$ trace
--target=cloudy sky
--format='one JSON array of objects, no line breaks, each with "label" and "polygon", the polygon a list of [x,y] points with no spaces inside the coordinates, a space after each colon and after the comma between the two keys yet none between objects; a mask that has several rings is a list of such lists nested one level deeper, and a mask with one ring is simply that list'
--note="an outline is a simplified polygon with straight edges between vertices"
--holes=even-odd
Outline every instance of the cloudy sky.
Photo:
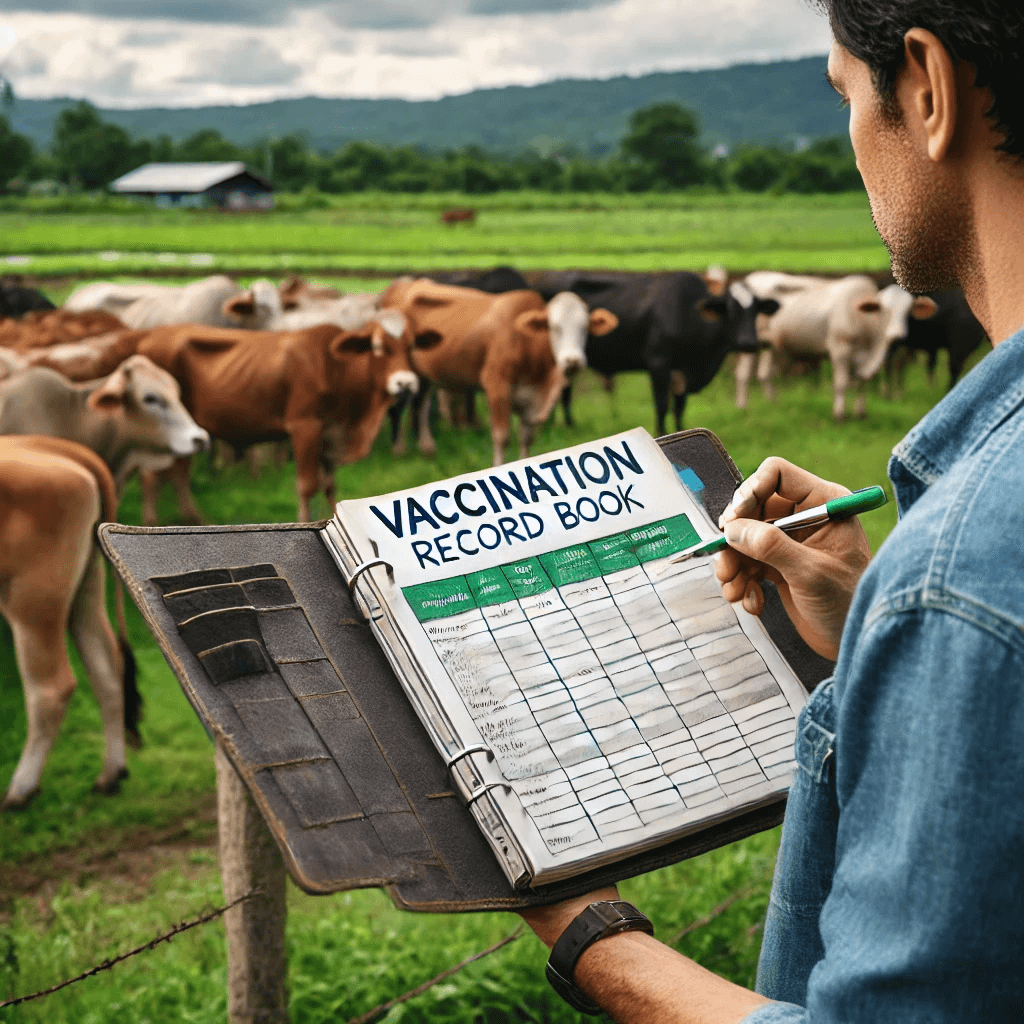
[{"label": "cloudy sky", "polygon": [[718,66],[823,53],[829,46],[828,24],[801,0],[0,0],[0,69],[22,97],[83,96],[102,106],[182,106],[253,102],[297,96],[432,98],[482,87],[536,83],[562,77],[598,77]]}]

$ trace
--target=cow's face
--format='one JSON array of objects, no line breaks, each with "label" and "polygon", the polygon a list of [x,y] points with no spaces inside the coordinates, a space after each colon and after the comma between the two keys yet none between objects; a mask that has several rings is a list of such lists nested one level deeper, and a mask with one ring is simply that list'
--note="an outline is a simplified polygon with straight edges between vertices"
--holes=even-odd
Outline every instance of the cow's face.
[{"label": "cow's face", "polygon": [[223,314],[235,322],[241,327],[254,330],[267,329],[282,313],[282,302],[279,290],[269,281],[261,279],[253,282],[249,289],[244,290],[226,300],[222,307]]},{"label": "cow's face", "polygon": [[726,332],[733,350],[741,352],[756,352],[760,348],[756,321],[759,315],[772,316],[781,306],[776,300],[757,298],[741,281],[730,284],[722,295],[712,295],[698,302],[698,312],[705,321],[718,324]]},{"label": "cow's face", "polygon": [[91,410],[119,419],[129,438],[140,450],[186,456],[208,448],[211,440],[207,431],[197,425],[181,402],[179,385],[172,376],[140,354],[127,359],[87,400]]},{"label": "cow's face", "polygon": [[418,377],[409,362],[409,351],[415,342],[407,318],[396,309],[380,310],[371,321],[354,330],[340,332],[329,344],[329,356],[339,365],[356,355],[369,355],[371,359],[371,373],[375,384],[379,382],[388,395],[395,398],[418,391]]},{"label": "cow's face", "polygon": [[547,305],[546,320],[542,326],[538,316],[536,327],[548,329],[552,352],[557,366],[567,377],[587,367],[586,346],[588,335],[603,336],[618,327],[618,319],[609,311],[602,309],[591,311],[580,297],[571,292],[558,293]]},{"label": "cow's face", "polygon": [[898,285],[892,284],[879,293],[878,298],[885,323],[885,333],[886,344],[890,345],[905,340],[909,334],[911,320],[928,320],[939,310],[934,300],[926,296],[913,296]]}]

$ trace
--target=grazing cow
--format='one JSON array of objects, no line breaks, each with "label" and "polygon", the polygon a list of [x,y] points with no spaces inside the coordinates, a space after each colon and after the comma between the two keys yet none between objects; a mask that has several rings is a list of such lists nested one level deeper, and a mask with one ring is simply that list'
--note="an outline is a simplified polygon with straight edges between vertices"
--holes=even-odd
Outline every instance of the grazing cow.
[{"label": "grazing cow", "polygon": [[43,293],[36,289],[25,286],[20,275],[2,275],[0,279],[0,317],[10,317],[17,318],[31,311],[40,310],[52,310],[56,307]]},{"label": "grazing cow", "polygon": [[916,352],[925,351],[928,355],[928,373],[930,382],[933,376],[939,351],[944,349],[948,352],[950,376],[948,386],[951,390],[958,380],[967,359],[986,338],[985,330],[974,315],[960,290],[931,292],[928,297],[937,305],[933,316],[923,319],[912,316],[907,321],[907,333],[895,342],[888,355],[886,365],[886,375],[893,392],[901,390],[904,370]]},{"label": "grazing cow", "polygon": [[124,328],[122,322],[110,314],[93,311],[80,313],[60,309],[48,312],[30,312],[21,320],[0,320],[0,345],[23,354],[35,349],[69,343]]},{"label": "grazing cow", "polygon": [[333,465],[350,463],[368,454],[390,403],[406,391],[416,391],[417,379],[409,364],[408,351],[412,341],[405,319],[391,310],[349,332],[327,324],[296,332],[252,332],[184,325],[153,330],[138,347],[179,381],[187,406],[212,435],[236,445],[291,439],[296,458],[299,520],[309,521],[311,499],[321,488],[333,502]]},{"label": "grazing cow", "polygon": [[134,661],[126,641],[122,590],[117,589],[120,650],[105,611],[104,563],[93,536],[97,521],[116,517],[116,499],[113,478],[103,461],[90,449],[60,438],[32,437],[0,437],[0,611],[10,624],[25,697],[28,731],[25,745],[2,805],[4,809],[23,807],[38,790],[41,773],[76,685],[65,646],[65,632],[69,628],[101,711],[106,753],[94,789],[113,794],[126,774],[125,728],[138,744],[137,726],[140,704],[134,677]]},{"label": "grazing cow", "polygon": [[334,298],[308,299],[289,307],[282,304],[280,288],[265,280],[257,280],[248,288],[227,299],[221,309],[231,324],[249,329],[268,331],[294,331],[329,323],[346,330],[359,328],[373,317],[377,310],[377,295],[373,293],[355,293]]},{"label": "grazing cow", "polygon": [[464,207],[466,208],[455,208],[444,211],[441,215],[441,222],[447,224],[452,224],[462,222],[475,222],[476,216],[476,211],[472,208]]},{"label": "grazing cow", "polygon": [[547,272],[534,276],[535,287],[546,297],[561,291],[572,291],[593,307],[599,305],[611,311],[618,319],[618,327],[604,337],[591,336],[586,349],[588,365],[606,378],[622,372],[643,370],[649,374],[656,408],[656,429],[662,435],[671,400],[677,429],[681,429],[687,396],[698,392],[714,378],[728,351],[757,351],[756,321],[759,314],[772,314],[778,307],[776,300],[759,300],[738,282],[722,290],[718,281],[714,290],[698,273],[676,272],[656,275],[594,274],[583,272]]},{"label": "grazing cow", "polygon": [[[585,342],[588,334],[605,334],[617,325],[617,319],[605,310],[590,311],[574,294],[557,295],[547,304],[536,292],[521,290],[495,296],[472,289],[437,284],[427,279],[397,281],[381,297],[381,307],[401,309],[410,322],[416,341],[410,360],[419,374],[443,388],[458,391],[478,386],[484,391],[490,413],[494,466],[503,463],[513,412],[519,415],[520,457],[526,457],[535,427],[547,419],[569,376],[586,366]],[[429,454],[435,448],[429,429],[429,403],[422,400],[418,419],[420,449]]]},{"label": "grazing cow", "polygon": [[51,368],[33,367],[0,383],[0,434],[38,434],[71,439],[95,451],[112,471],[118,490],[136,468],[164,469],[172,464],[176,456],[190,455],[209,446],[209,435],[195,423],[180,401],[180,390],[174,378],[141,355],[128,358],[114,373],[104,379],[76,385]]}]

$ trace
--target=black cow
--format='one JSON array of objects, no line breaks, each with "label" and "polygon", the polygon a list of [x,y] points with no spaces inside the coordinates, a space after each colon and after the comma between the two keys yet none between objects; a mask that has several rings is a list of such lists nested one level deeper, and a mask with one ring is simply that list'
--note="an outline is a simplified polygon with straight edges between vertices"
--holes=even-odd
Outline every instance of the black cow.
[{"label": "black cow", "polygon": [[25,286],[20,275],[5,275],[0,278],[0,317],[19,318],[27,312],[38,310],[52,310],[57,308],[46,296],[36,289]]},{"label": "black cow", "polygon": [[472,288],[492,294],[501,294],[517,290],[528,290],[530,286],[522,275],[514,268],[503,266],[486,271],[463,271],[443,272],[427,275],[423,275],[437,283]]},{"label": "black cow", "polygon": [[937,303],[939,309],[932,317],[921,320],[908,316],[908,336],[892,347],[886,359],[886,376],[891,385],[901,390],[903,372],[915,353],[922,351],[928,353],[928,368],[929,380],[933,376],[939,352],[944,349],[948,351],[950,372],[949,389],[955,385],[967,359],[986,338],[985,330],[975,317],[961,291],[957,289],[930,293],[930,297]]},{"label": "black cow", "polygon": [[[559,291],[571,290],[593,307],[607,308],[619,318],[619,326],[605,337],[588,339],[587,352],[588,366],[607,377],[623,372],[642,370],[649,374],[655,403],[657,432],[663,434],[671,400],[677,430],[681,429],[687,396],[699,392],[712,380],[729,351],[757,352],[756,318],[759,313],[770,315],[780,307],[773,299],[757,299],[738,283],[714,295],[703,277],[695,273],[677,272],[655,275],[596,274],[581,272],[552,272],[534,275],[533,287],[547,300]],[[567,408],[570,397],[567,388],[562,401]]]}]

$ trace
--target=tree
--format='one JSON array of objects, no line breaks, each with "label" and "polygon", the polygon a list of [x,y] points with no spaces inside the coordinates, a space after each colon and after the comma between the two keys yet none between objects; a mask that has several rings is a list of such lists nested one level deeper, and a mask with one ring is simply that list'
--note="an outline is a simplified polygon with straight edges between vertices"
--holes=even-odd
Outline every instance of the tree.
[{"label": "tree", "polygon": [[0,114],[0,188],[6,189],[12,180],[23,177],[28,171],[34,159],[34,148],[29,138],[13,131],[6,117]]},{"label": "tree", "polygon": [[243,160],[242,152],[236,145],[223,137],[219,131],[213,128],[206,128],[198,131],[184,140],[175,147],[174,159],[184,162],[226,162]]},{"label": "tree", "polygon": [[145,140],[134,141],[126,131],[118,126],[103,121],[94,107],[85,100],[61,111],[54,123],[53,153],[62,179],[70,184],[87,188],[105,188],[114,179],[148,161],[151,153],[151,144]]},{"label": "tree", "polygon": [[700,125],[696,114],[674,102],[662,102],[639,109],[631,115],[629,131],[620,144],[626,158],[640,165],[650,177],[650,184],[658,187],[680,187],[705,181],[706,172],[704,155],[697,142],[700,132]]}]

